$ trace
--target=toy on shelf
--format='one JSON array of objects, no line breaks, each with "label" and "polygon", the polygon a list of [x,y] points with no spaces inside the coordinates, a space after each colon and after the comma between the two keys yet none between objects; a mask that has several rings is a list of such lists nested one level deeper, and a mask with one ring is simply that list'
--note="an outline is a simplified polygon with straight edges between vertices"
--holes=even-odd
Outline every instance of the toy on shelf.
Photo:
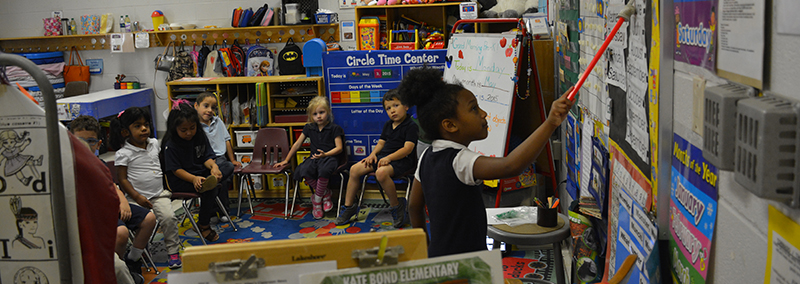
[{"label": "toy on shelf", "polygon": [[358,34],[359,38],[358,42],[359,46],[359,50],[377,50],[379,42],[379,21],[378,17],[371,16],[367,17],[362,17],[359,21],[358,27],[359,31]]},{"label": "toy on shelf", "polygon": [[427,4],[439,2],[443,2],[444,1],[434,0],[403,0],[402,3],[403,4]]},{"label": "toy on shelf", "polygon": [[423,42],[423,49],[444,49],[444,36],[441,32],[437,31],[433,31]]},{"label": "toy on shelf", "polygon": [[375,0],[371,1],[367,4],[368,6],[379,5],[395,5],[399,3],[399,0]]},{"label": "toy on shelf", "polygon": [[417,30],[390,30],[389,44],[390,50],[414,50],[419,49],[419,35]]}]

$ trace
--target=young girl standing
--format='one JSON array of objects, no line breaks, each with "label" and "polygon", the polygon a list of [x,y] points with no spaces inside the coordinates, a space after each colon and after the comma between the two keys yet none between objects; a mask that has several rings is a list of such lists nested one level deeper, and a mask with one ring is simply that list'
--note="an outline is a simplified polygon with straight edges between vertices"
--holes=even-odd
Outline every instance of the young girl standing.
[{"label": "young girl standing", "polygon": [[343,128],[333,123],[333,117],[326,97],[316,97],[310,101],[307,109],[308,123],[304,126],[302,133],[293,145],[284,161],[277,163],[273,167],[280,167],[289,163],[307,136],[310,138],[312,156],[296,167],[294,177],[299,182],[302,178],[316,192],[312,198],[312,213],[315,219],[321,219],[325,212],[330,211],[333,207],[331,200],[331,192],[327,187],[330,178],[338,166],[336,156],[343,152]]},{"label": "young girl standing", "polygon": [[[573,103],[565,97],[569,91],[553,103],[547,120],[521,144],[505,157],[487,157],[468,150],[470,142],[485,139],[488,135],[487,114],[479,106],[474,94],[462,86],[444,82],[441,71],[426,68],[413,70],[405,76],[399,88],[401,98],[409,105],[417,105],[420,125],[428,139],[433,141],[431,146],[422,154],[417,169],[409,203],[409,212],[413,228],[423,228],[429,236],[428,256],[433,257],[482,250],[486,249],[487,220],[481,193],[481,180],[505,178],[521,174],[524,169],[534,161],[555,129],[561,124]],[[430,231],[426,230],[425,212],[426,204],[430,223]]]},{"label": "young girl standing", "polygon": [[167,121],[167,132],[164,139],[163,152],[164,163],[163,168],[167,185],[171,192],[200,192],[201,204],[198,221],[199,230],[202,237],[211,242],[217,241],[219,237],[215,231],[209,225],[212,215],[216,213],[216,198],[219,188],[214,181],[210,187],[206,181],[207,177],[219,180],[223,177],[215,161],[214,152],[203,130],[199,130],[200,122],[197,112],[190,103],[178,101],[170,112]]},{"label": "young girl standing", "polygon": [[172,269],[181,267],[182,263],[179,256],[179,243],[177,219],[172,208],[170,198],[172,193],[164,190],[162,179],[162,172],[159,157],[160,148],[158,140],[151,137],[151,116],[147,108],[139,107],[131,107],[117,114],[111,121],[110,146],[117,151],[115,157],[115,165],[121,189],[125,192],[129,203],[137,204],[148,209],[152,209],[164,233],[165,244],[169,255],[168,265]]}]

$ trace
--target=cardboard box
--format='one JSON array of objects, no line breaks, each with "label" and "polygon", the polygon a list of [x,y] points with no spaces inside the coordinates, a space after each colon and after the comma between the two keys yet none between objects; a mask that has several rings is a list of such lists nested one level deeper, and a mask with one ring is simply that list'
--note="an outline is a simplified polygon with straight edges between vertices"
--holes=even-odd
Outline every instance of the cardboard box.
[{"label": "cardboard box", "polygon": [[241,131],[234,131],[235,136],[236,140],[235,146],[240,147],[253,147],[254,143],[256,139],[257,131],[251,131],[243,130]]}]

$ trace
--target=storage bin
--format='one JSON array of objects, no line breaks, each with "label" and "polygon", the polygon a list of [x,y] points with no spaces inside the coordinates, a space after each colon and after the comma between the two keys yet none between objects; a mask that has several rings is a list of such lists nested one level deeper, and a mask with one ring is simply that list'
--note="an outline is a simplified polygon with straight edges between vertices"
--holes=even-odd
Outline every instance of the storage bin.
[{"label": "storage bin", "polygon": [[362,17],[359,21],[358,28],[358,38],[359,50],[375,50],[379,49],[380,40],[379,37],[379,21],[378,17],[370,16],[366,17]]},{"label": "storage bin", "polygon": [[278,190],[283,191],[285,188],[286,180],[286,176],[282,174],[267,174],[267,185],[269,190]]},{"label": "storage bin", "polygon": [[307,121],[307,115],[305,114],[299,114],[295,115],[275,115],[274,120],[275,123],[302,123]]},{"label": "storage bin", "polygon": [[[294,141],[297,141],[302,133],[302,129],[293,129]],[[306,147],[310,146],[310,138],[306,137],[305,142],[304,140],[301,146]]]},{"label": "storage bin", "polygon": [[[297,151],[296,156],[298,165],[302,163],[303,161],[309,157],[310,157],[310,151]],[[310,188],[304,181],[300,181],[299,184],[299,188],[302,189],[306,190],[310,190]]]},{"label": "storage bin", "polygon": [[316,23],[319,24],[328,24],[338,22],[338,14],[336,13],[317,13],[316,16]]},{"label": "storage bin", "polygon": [[276,98],[272,100],[274,101],[275,108],[285,108],[285,105],[286,99],[282,98]]},{"label": "storage bin", "polygon": [[241,163],[242,163],[242,167],[246,167],[251,162],[252,158],[252,152],[235,152],[235,159]]},{"label": "storage bin", "polygon": [[236,146],[239,147],[253,147],[254,143],[256,139],[257,131],[234,131],[234,132],[236,139]]}]

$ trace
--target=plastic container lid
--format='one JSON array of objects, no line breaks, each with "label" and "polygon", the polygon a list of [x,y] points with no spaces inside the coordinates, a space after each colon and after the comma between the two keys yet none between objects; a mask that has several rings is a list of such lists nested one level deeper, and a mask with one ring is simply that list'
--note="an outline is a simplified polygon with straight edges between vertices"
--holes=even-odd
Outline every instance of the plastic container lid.
[{"label": "plastic container lid", "polygon": [[55,52],[50,52],[30,53],[18,53],[16,54],[24,57],[28,59],[41,59],[54,58],[63,57],[63,53],[59,51]]},{"label": "plastic container lid", "polygon": [[159,10],[155,10],[151,15],[151,17],[163,16],[163,12],[162,12]]},{"label": "plastic container lid", "polygon": [[293,10],[297,10],[298,6],[298,4],[296,3],[288,3],[286,4],[285,4],[287,12],[288,11]]}]

